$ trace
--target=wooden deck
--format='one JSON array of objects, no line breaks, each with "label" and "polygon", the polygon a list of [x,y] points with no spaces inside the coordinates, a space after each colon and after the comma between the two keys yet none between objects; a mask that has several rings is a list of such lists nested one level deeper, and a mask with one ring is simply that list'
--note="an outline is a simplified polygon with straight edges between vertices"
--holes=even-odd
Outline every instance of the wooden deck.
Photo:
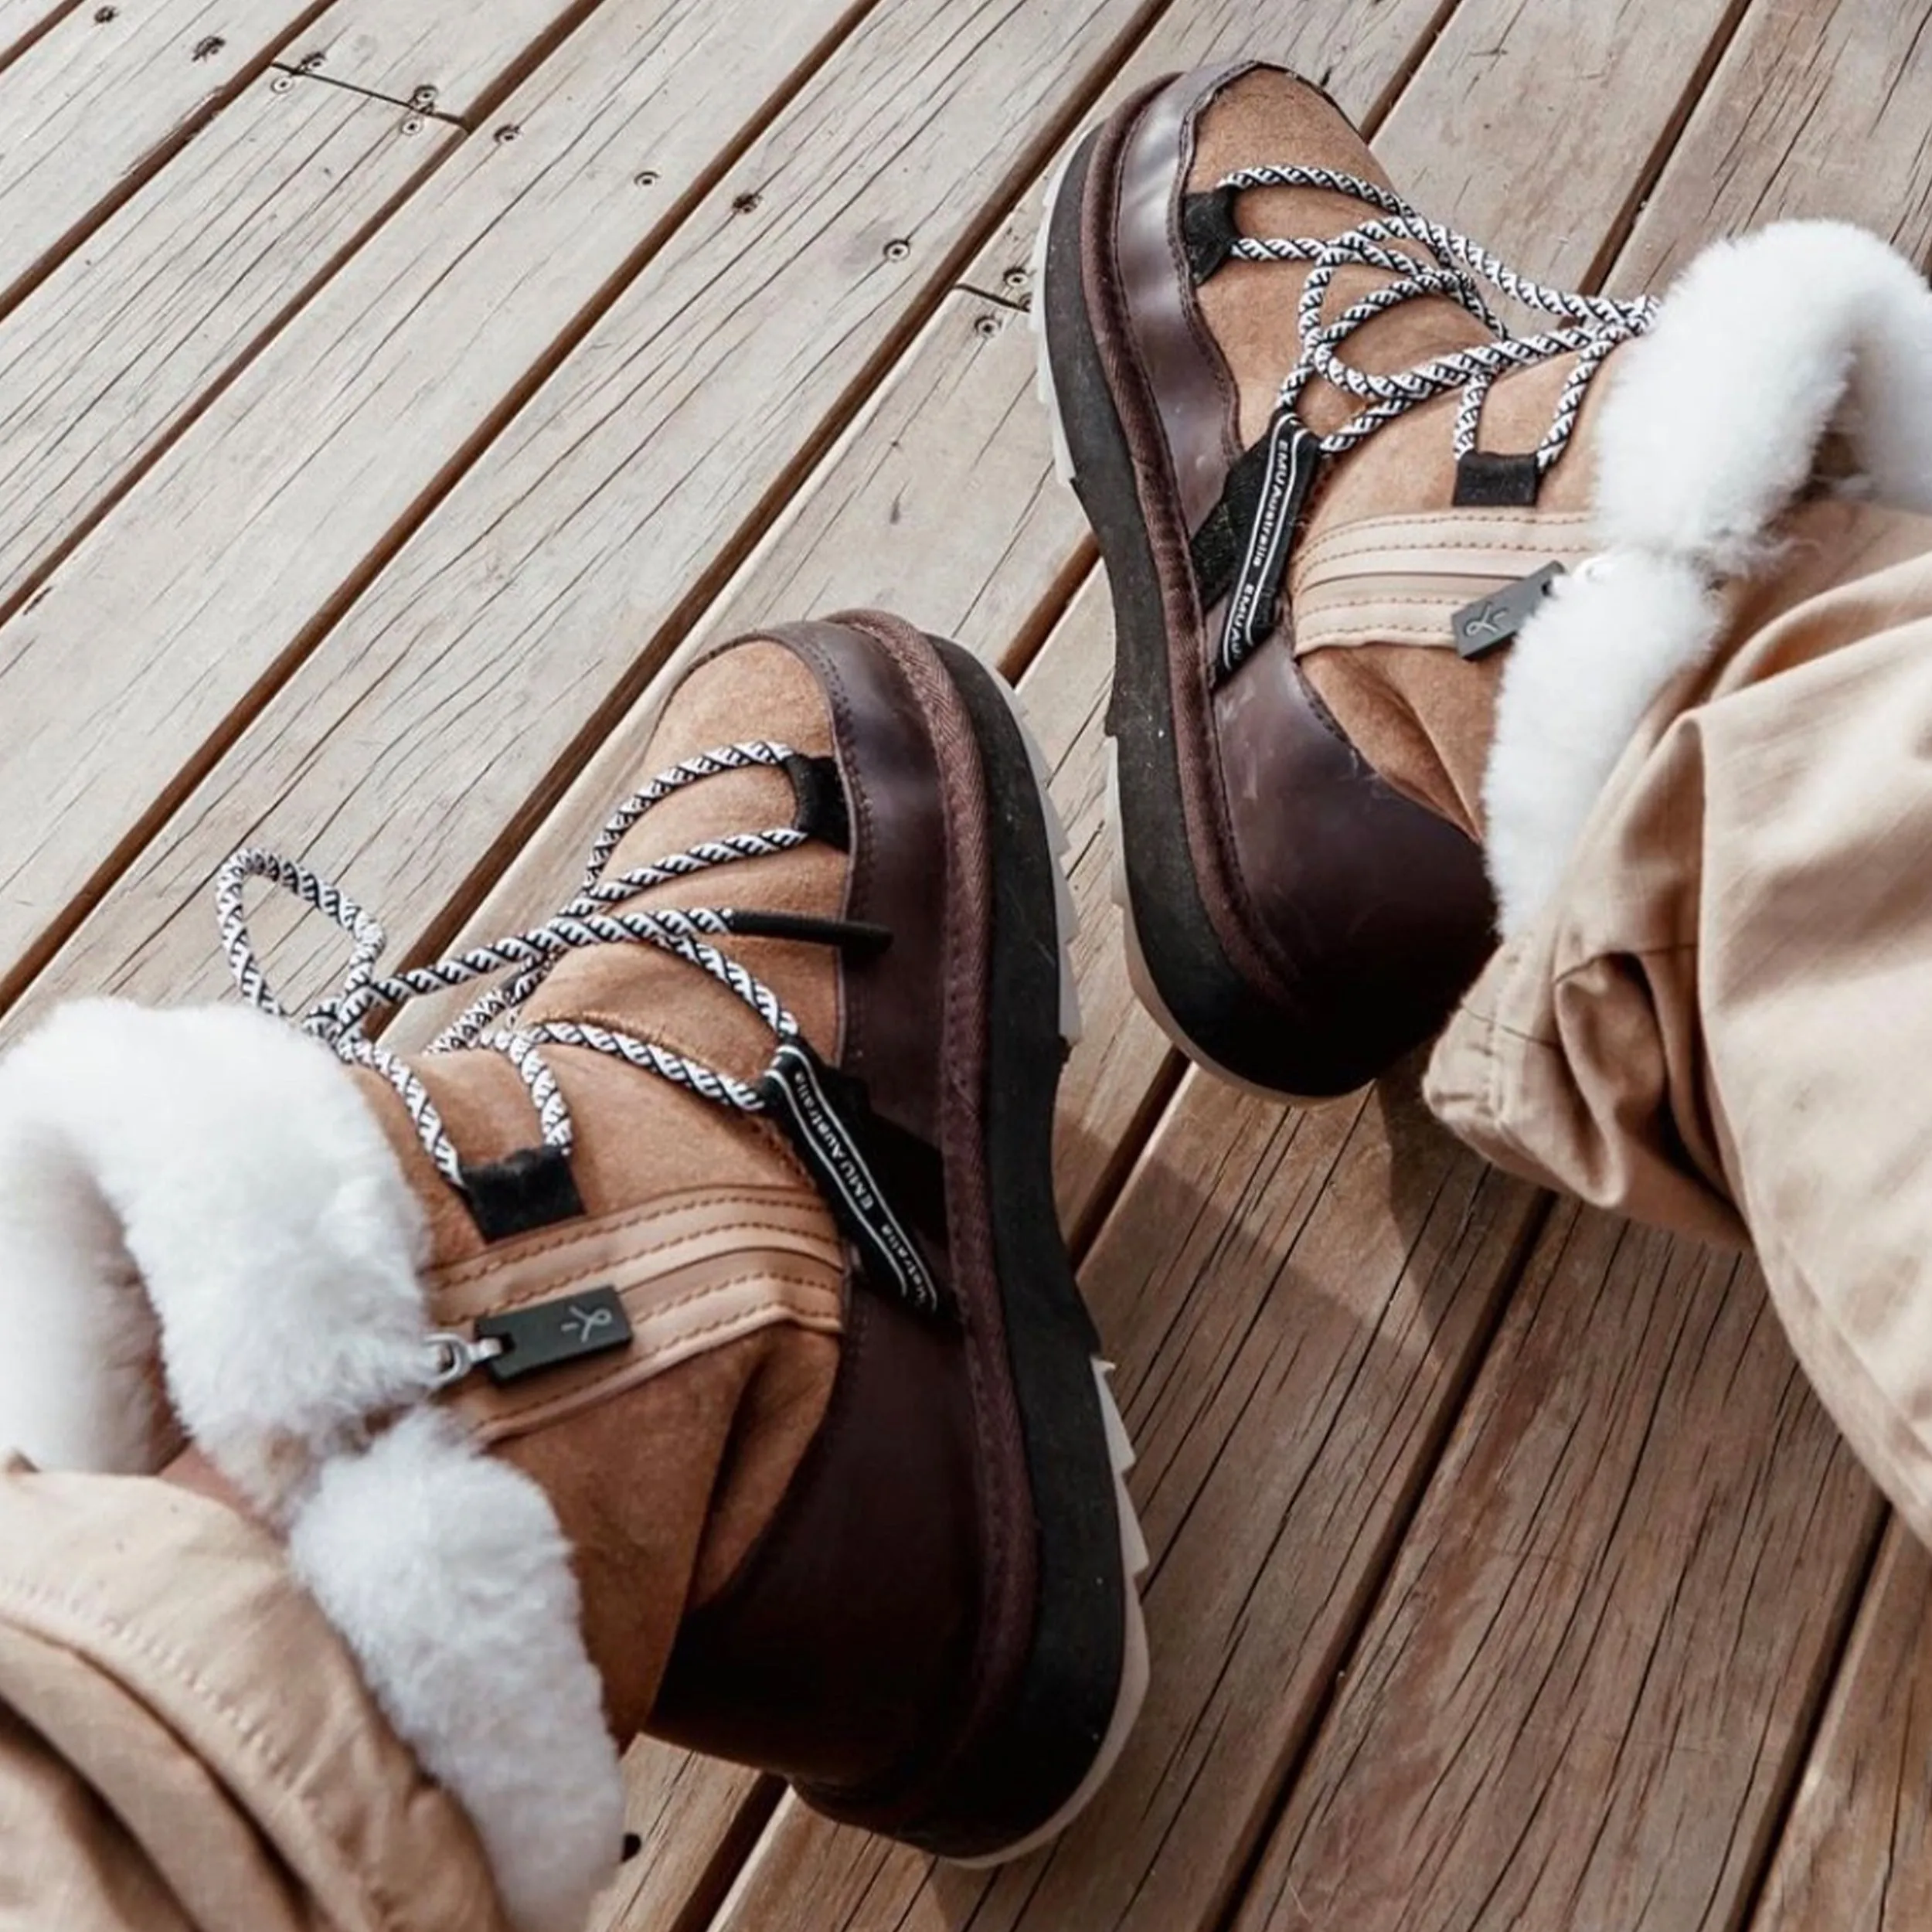
[{"label": "wooden deck", "polygon": [[[1665,277],[1705,236],[1784,213],[1850,216],[1924,256],[1932,237],[1932,0],[0,0],[0,936],[6,1031],[63,995],[111,988],[172,1002],[222,988],[206,887],[230,849],[257,838],[341,876],[410,953],[549,910],[607,804],[631,783],[651,683],[682,641],[855,601],[884,601],[1019,679],[1074,832],[1087,1033],[1066,1083],[1060,1193],[1138,1441],[1155,1687],[1126,1760],[1089,1817],[1054,1850],[992,1877],[949,1869],[815,1820],[767,1779],[644,1747],[630,1761],[639,1855],[600,1913],[602,1932],[1923,1932],[1932,1918],[1932,1565],[1901,1536],[1804,1387],[1751,1270],[1538,1196],[1455,1148],[1400,1082],[1341,1110],[1284,1113],[1184,1070],[1127,992],[1100,818],[1108,598],[1033,397],[1028,257],[1043,175],[1076,131],[1142,77],[1244,49],[1291,58],[1338,94],[1414,198],[1540,275],[1631,291]],[[332,961],[328,935],[263,917],[291,986]]]}]

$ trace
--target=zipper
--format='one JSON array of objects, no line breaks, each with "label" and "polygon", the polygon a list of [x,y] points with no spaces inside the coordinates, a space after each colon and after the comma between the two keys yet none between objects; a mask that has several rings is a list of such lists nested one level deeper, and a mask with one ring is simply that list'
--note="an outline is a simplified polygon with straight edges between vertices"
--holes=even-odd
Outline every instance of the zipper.
[{"label": "zipper", "polygon": [[1566,514],[1536,517],[1447,516],[1352,525],[1306,551],[1296,566],[1292,594],[1297,651],[1389,641],[1454,645],[1454,619],[1467,606],[1504,594],[1552,563],[1573,570],[1594,553],[1590,518]]}]

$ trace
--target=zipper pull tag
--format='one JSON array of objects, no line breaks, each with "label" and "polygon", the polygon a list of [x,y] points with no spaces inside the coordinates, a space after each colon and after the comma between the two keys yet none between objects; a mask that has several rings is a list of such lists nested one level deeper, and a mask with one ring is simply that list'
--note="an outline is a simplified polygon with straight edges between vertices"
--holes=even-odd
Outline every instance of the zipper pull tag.
[{"label": "zipper pull tag", "polygon": [[631,1340],[632,1329],[619,1294],[611,1287],[597,1287],[563,1298],[482,1317],[474,1324],[474,1338],[454,1331],[437,1331],[424,1338],[432,1355],[430,1387],[438,1392],[454,1386],[480,1368],[498,1386],[510,1384],[534,1373],[623,1347]]},{"label": "zipper pull tag", "polygon": [[1565,574],[1563,565],[1554,561],[1485,597],[1479,598],[1456,611],[1451,622],[1458,655],[1466,660],[1476,660],[1510,641],[1536,612],[1559,577]]}]

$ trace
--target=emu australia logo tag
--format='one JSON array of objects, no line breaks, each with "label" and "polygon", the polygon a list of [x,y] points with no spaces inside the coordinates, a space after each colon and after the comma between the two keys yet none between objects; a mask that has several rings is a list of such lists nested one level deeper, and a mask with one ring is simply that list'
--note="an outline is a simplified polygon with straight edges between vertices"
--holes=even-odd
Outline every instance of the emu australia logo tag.
[{"label": "emu australia logo tag", "polygon": [[944,1309],[944,1297],[908,1232],[897,1218],[868,1165],[850,1127],[832,1103],[815,1057],[800,1042],[782,1043],[760,1086],[774,1121],[782,1128],[823,1192],[839,1223],[857,1247],[876,1284],[923,1316],[937,1317]]},{"label": "emu australia logo tag", "polygon": [[1476,600],[1457,611],[1451,621],[1458,653],[1466,660],[1480,658],[1512,640],[1539,608],[1558,577],[1564,574],[1563,564],[1553,562],[1486,597]]},{"label": "emu australia logo tag", "polygon": [[481,1362],[486,1373],[498,1386],[514,1382],[528,1375],[623,1346],[631,1339],[632,1331],[621,1298],[614,1288],[600,1285],[573,1294],[485,1317],[474,1325],[478,1342],[500,1344],[499,1351]]},{"label": "emu australia logo tag", "polygon": [[1319,440],[1285,410],[1277,413],[1270,430],[1260,492],[1230,602],[1222,645],[1223,667],[1232,670],[1274,629],[1293,536],[1317,471],[1320,450]]}]

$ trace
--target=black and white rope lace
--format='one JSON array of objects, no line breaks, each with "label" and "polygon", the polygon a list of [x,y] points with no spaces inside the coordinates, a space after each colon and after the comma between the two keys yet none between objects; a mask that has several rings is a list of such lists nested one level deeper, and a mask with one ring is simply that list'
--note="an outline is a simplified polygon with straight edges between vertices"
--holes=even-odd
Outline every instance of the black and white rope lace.
[{"label": "black and white rope lace", "polygon": [[243,905],[247,881],[267,879],[329,918],[351,937],[352,956],[338,992],[311,1007],[298,1024],[347,1063],[369,1067],[389,1081],[408,1111],[422,1145],[446,1181],[461,1190],[464,1166],[425,1086],[405,1061],[367,1036],[376,1011],[505,973],[513,976],[485,992],[430,1043],[430,1053],[481,1047],[502,1053],[518,1070],[538,1114],[544,1145],[567,1157],[574,1145],[570,1109],[540,1049],[549,1045],[589,1049],[659,1076],[715,1104],[753,1114],[766,1111],[761,1089],[655,1044],[602,1026],[558,1019],[520,1026],[516,1014],[561,959],[582,947],[615,943],[646,944],[676,955],[707,973],[757,1013],[781,1046],[798,1038],[798,1023],[770,988],[711,943],[734,932],[729,909],[617,910],[617,904],[649,888],[747,859],[788,852],[811,835],[793,825],[729,835],[607,879],[604,873],[621,839],[654,805],[699,779],[752,767],[784,767],[794,754],[784,744],[752,740],[701,753],[659,774],[617,808],[597,838],[576,896],[556,914],[532,929],[383,978],[376,970],[387,940],[380,923],[330,880],[275,853],[251,847],[235,852],[217,876],[216,902],[222,947],[241,993],[253,1006],[274,1017],[287,1018],[255,954]]},{"label": "black and white rope lace", "polygon": [[[1539,472],[1546,472],[1562,457],[1592,379],[1615,349],[1647,331],[1658,306],[1649,297],[1627,301],[1559,289],[1526,277],[1465,236],[1423,216],[1394,192],[1362,178],[1318,168],[1259,166],[1232,172],[1219,184],[1225,193],[1269,187],[1327,189],[1375,209],[1377,216],[1330,238],[1274,239],[1237,236],[1230,251],[1236,260],[1306,263],[1310,268],[1297,308],[1299,358],[1281,387],[1281,407],[1292,413],[1310,381],[1318,376],[1366,406],[1318,442],[1323,454],[1341,454],[1410,410],[1454,389],[1464,392],[1453,431],[1453,451],[1458,459],[1475,451],[1482,403],[1498,375],[1573,353],[1577,356],[1535,456]],[[1396,374],[1374,374],[1349,365],[1338,352],[1358,328],[1404,302],[1433,298],[1452,299],[1490,331],[1494,340],[1459,348]],[[1328,290],[1342,269],[1367,267],[1393,278],[1327,322],[1322,315]],[[1558,318],[1560,326],[1526,336],[1511,335],[1493,311],[1481,287],[1485,281],[1522,304]]]}]

